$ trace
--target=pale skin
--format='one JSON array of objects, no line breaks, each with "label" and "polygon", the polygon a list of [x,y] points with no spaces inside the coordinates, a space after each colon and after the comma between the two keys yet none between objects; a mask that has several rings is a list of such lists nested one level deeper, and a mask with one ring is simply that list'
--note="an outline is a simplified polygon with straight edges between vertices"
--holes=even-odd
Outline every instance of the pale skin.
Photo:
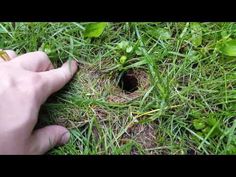
[{"label": "pale skin", "polygon": [[43,154],[47,152],[55,146],[63,145],[67,143],[70,136],[69,132],[65,127],[57,125],[51,125],[40,129],[34,130],[36,124],[38,120],[38,116],[41,105],[44,103],[51,94],[56,92],[62,88],[70,81],[77,70],[77,64],[74,60],[65,63],[59,68],[55,69],[46,54],[42,52],[33,52],[17,56],[15,52],[7,49],[6,52],[10,58],[10,61],[4,61],[4,59],[0,57],[0,154]]}]

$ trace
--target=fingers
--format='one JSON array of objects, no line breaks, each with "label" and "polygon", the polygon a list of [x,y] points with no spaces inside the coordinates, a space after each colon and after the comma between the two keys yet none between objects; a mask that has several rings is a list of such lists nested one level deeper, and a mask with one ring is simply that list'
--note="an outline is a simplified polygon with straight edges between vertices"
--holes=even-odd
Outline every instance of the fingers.
[{"label": "fingers", "polygon": [[15,63],[18,64],[25,69],[31,71],[38,72],[47,71],[54,68],[46,53],[39,51],[36,52],[32,52],[16,57],[16,60],[12,60],[11,63]]},{"label": "fingers", "polygon": [[65,63],[60,68],[52,70],[45,72],[39,73],[41,74],[46,86],[45,91],[46,95],[45,96],[47,97],[51,95],[52,93],[56,92],[66,85],[72,78],[73,76],[76,72],[78,68],[76,61],[72,60],[73,61],[68,61]]},{"label": "fingers", "polygon": [[56,146],[63,145],[67,143],[69,141],[70,135],[67,129],[61,126],[53,125],[51,126],[49,126],[36,130],[31,137],[30,144],[30,148],[29,153],[32,154],[43,154],[50,150],[51,149]]},{"label": "fingers", "polygon": [[[15,58],[16,56],[17,58],[17,55],[14,51],[10,50],[5,50],[5,51],[11,60]],[[0,62],[4,62],[5,61],[1,56],[0,58]]]},{"label": "fingers", "polygon": [[17,57],[17,54],[12,50],[5,50],[5,51],[11,59],[13,59]]}]

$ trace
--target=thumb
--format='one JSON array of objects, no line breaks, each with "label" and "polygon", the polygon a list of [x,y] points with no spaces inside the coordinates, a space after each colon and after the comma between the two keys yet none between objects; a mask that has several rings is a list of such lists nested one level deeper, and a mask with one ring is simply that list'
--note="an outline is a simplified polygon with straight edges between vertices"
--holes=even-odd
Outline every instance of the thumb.
[{"label": "thumb", "polygon": [[61,126],[53,125],[49,126],[47,126],[45,127],[34,131],[33,135],[31,137],[30,148],[29,152],[32,154],[43,154],[45,153],[54,147],[59,145],[63,145],[67,143],[69,140],[70,136],[69,131],[65,128]]}]

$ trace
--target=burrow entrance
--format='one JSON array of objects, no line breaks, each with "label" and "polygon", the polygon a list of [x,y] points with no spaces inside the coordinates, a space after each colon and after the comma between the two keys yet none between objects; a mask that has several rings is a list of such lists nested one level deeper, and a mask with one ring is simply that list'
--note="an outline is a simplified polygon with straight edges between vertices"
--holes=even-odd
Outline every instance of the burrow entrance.
[{"label": "burrow entrance", "polygon": [[125,72],[120,75],[120,78],[118,84],[120,88],[126,92],[131,93],[136,91],[137,89],[138,91],[139,84],[138,79],[135,75],[135,74],[133,70],[129,70]]}]

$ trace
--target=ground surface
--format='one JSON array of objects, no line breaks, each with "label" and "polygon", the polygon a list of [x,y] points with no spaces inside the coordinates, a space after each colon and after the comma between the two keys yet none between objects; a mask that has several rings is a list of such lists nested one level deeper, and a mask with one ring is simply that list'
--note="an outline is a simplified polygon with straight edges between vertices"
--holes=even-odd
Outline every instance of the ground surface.
[{"label": "ground surface", "polygon": [[[70,129],[72,137],[69,143],[62,147],[53,149],[49,154],[236,154],[236,122],[235,118],[236,78],[236,58],[225,56],[215,49],[218,42],[225,38],[236,38],[236,24],[232,23],[109,23],[99,38],[84,38],[83,33],[87,23],[0,23],[0,48],[15,50],[19,54],[31,51],[40,50],[46,51],[56,67],[68,59],[75,58],[80,62],[80,68],[74,79],[62,90],[51,97],[43,107],[40,114],[40,125],[57,123]],[[120,59],[124,54],[128,59]]]}]

